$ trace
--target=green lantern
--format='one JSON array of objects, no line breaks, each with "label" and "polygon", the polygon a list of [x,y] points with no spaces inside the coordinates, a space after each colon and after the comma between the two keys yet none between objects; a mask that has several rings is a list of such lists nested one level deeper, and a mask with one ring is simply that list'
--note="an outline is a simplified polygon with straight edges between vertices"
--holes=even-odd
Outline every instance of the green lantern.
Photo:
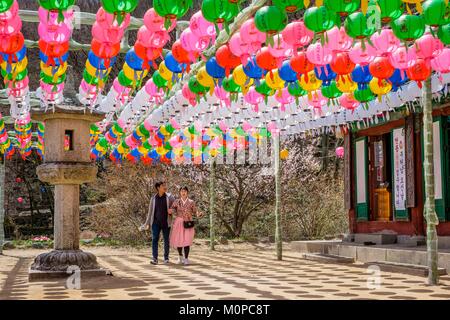
[{"label": "green lantern", "polygon": [[438,35],[439,39],[443,42],[444,45],[450,45],[450,23],[446,23],[448,24],[442,25],[440,26],[438,30]]},{"label": "green lantern", "polygon": [[0,13],[1,13],[5,12],[10,9],[14,1],[15,0],[0,0]]},{"label": "green lantern", "polygon": [[119,72],[118,79],[119,83],[123,86],[130,88],[140,87],[142,82],[142,80],[129,79],[125,74],[123,70]]},{"label": "green lantern", "polygon": [[[74,5],[75,1],[76,0],[39,0],[39,5],[45,9],[48,10],[59,10],[64,11],[68,9],[69,7]],[[12,3],[13,1],[8,0],[5,2],[10,2]],[[5,0],[1,1],[4,2],[4,1]],[[109,1],[112,2],[114,1]]]},{"label": "green lantern", "polygon": [[160,74],[158,70],[156,70],[153,74],[152,79],[154,83],[156,86],[157,87],[161,89],[162,88],[166,89],[168,85],[168,81],[163,78]]},{"label": "green lantern", "polygon": [[322,93],[326,98],[333,99],[340,97],[342,94],[342,92],[338,90],[336,83],[333,79],[328,86],[323,86],[321,90]]},{"label": "green lantern", "polygon": [[218,24],[224,24],[225,29],[229,34],[228,23],[230,22],[239,14],[240,8],[238,1],[233,2],[228,0],[203,0],[201,9],[203,16],[206,20],[215,24],[217,34],[219,34]]},{"label": "green lantern", "polygon": [[272,3],[279,8],[284,11],[288,13],[293,13],[304,8],[304,0],[273,0]]},{"label": "green lantern", "polygon": [[196,78],[197,77],[191,77],[189,80],[188,84],[189,88],[194,94],[199,95],[203,95],[210,89],[200,84]]},{"label": "green lantern", "polygon": [[362,103],[366,103],[375,99],[375,96],[369,88],[365,88],[367,89],[357,90],[354,93],[354,98],[358,101]]},{"label": "green lantern", "polygon": [[256,12],[254,19],[256,28],[260,31],[265,33],[269,35],[273,35],[277,33],[282,31],[286,26],[288,22],[288,18],[285,12],[276,6],[266,6],[261,8]]},{"label": "green lantern", "polygon": [[398,18],[402,15],[403,11],[401,7],[403,1],[399,0],[377,0],[377,3],[380,9],[381,13],[381,21],[384,23],[389,23],[394,20]]},{"label": "green lantern", "polygon": [[340,15],[340,16],[345,17],[354,12],[360,7],[360,0],[325,0],[324,4],[326,8],[330,11]]},{"label": "green lantern", "polygon": [[289,82],[288,89],[289,94],[297,98],[301,96],[303,96],[307,94],[307,90],[306,92],[300,85],[298,81],[290,83]]},{"label": "green lantern", "polygon": [[268,86],[265,80],[261,80],[263,81],[260,81],[260,85],[256,86],[255,89],[256,91],[266,97],[271,96],[275,94],[275,90],[274,90]]},{"label": "green lantern", "polygon": [[[121,25],[127,13],[130,13],[135,10],[135,9],[139,3],[139,0],[101,0],[102,6],[105,11],[109,13],[114,15],[118,22],[120,26]],[[60,0],[56,0],[54,1],[58,1]]]},{"label": "green lantern", "polygon": [[165,18],[170,21],[172,19],[179,19],[183,17],[188,11],[192,7],[193,1],[191,0],[154,0],[153,5],[154,9],[158,15]]},{"label": "green lantern", "polygon": [[60,84],[64,82],[66,78],[66,74],[63,74],[62,76],[55,78],[52,77],[45,74],[46,73],[41,72],[40,75],[40,80],[47,84],[56,85]]},{"label": "green lantern", "polygon": [[310,30],[316,33],[322,33],[330,29],[334,26],[337,19],[335,13],[329,10],[324,6],[319,7],[312,7],[307,9],[304,14],[304,22],[306,27]]},{"label": "green lantern", "polygon": [[222,86],[224,89],[226,91],[232,94],[241,92],[242,90],[240,86],[236,84],[231,75],[230,77],[226,78],[224,78],[222,82]]},{"label": "green lantern", "polygon": [[372,35],[376,30],[375,26],[369,26],[367,19],[368,17],[361,12],[356,12],[351,14],[346,18],[344,26],[346,31],[349,36],[355,39],[364,39]]},{"label": "green lantern", "polygon": [[403,15],[391,23],[391,27],[396,37],[404,41],[412,41],[419,38],[424,34],[425,30],[425,24],[424,20],[422,16],[414,15]]},{"label": "green lantern", "polygon": [[446,13],[448,9],[448,5],[446,4],[445,0],[428,0],[422,5],[423,9],[422,16],[424,20],[425,24],[436,27],[444,24],[450,21],[446,18]]},{"label": "green lantern", "polygon": [[3,69],[1,69],[1,74],[3,77],[5,81],[20,81],[24,79],[28,74],[28,70],[25,68],[24,70],[17,74],[5,72],[7,71]]}]

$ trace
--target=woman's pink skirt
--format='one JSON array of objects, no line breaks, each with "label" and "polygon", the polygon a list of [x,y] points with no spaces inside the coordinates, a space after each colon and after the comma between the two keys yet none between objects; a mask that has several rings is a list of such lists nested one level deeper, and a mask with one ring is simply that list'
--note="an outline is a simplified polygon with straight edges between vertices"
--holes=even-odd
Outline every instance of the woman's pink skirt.
[{"label": "woman's pink skirt", "polygon": [[172,248],[176,248],[190,246],[192,245],[195,233],[195,228],[184,228],[184,222],[183,218],[179,217],[177,217],[174,222],[172,226],[171,234],[170,239],[170,244]]}]

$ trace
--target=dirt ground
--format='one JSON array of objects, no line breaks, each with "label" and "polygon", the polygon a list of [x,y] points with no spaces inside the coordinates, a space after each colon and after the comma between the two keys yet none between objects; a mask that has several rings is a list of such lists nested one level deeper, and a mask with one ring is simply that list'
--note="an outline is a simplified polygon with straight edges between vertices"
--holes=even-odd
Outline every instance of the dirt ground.
[{"label": "dirt ground", "polygon": [[284,248],[284,261],[277,261],[274,249],[271,245],[237,244],[219,245],[215,252],[210,251],[203,241],[196,241],[191,251],[191,264],[187,266],[176,265],[177,252],[171,251],[171,264],[154,266],[150,264],[150,249],[139,249],[99,247],[82,248],[95,254],[101,266],[112,271],[113,275],[97,278],[81,278],[80,289],[66,289],[66,279],[41,282],[28,282],[28,270],[34,257],[45,250],[6,250],[0,258],[0,300],[11,299],[151,299],[343,299],[450,299],[450,276],[441,277],[440,287],[427,287],[425,278],[401,274],[381,272],[378,284],[361,264],[348,265],[319,263],[302,259],[300,254],[290,249],[287,244]]}]

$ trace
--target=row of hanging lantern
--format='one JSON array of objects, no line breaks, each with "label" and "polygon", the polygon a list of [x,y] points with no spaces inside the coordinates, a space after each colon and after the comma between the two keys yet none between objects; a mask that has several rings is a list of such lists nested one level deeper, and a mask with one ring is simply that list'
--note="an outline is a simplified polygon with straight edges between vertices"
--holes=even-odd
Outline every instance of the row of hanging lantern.
[{"label": "row of hanging lantern", "polygon": [[61,103],[63,100],[63,93],[66,76],[67,66],[67,62],[69,55],[69,46],[74,26],[74,11],[72,7],[76,0],[59,1],[57,0],[39,0],[39,7],[38,11],[39,19],[38,32],[39,36],[40,62],[40,87],[37,92],[37,95],[40,99],[45,107],[51,104]]},{"label": "row of hanging lantern", "polygon": [[8,133],[5,127],[5,123],[3,118],[2,118],[0,113],[0,155],[4,155],[7,158],[11,158],[15,151],[14,145],[8,135]]},{"label": "row of hanging lantern", "polygon": [[24,37],[21,31],[22,27],[22,21],[19,15],[19,5],[17,0],[0,1],[0,57],[1,73],[7,92],[12,117],[17,119],[26,117],[29,112],[30,107],[29,100],[29,82],[27,66],[28,60],[26,55],[27,51],[24,40]]},{"label": "row of hanging lantern", "polygon": [[[261,137],[267,137],[277,132],[285,135],[317,130],[347,130],[353,126],[373,124],[388,119],[390,111],[417,101],[421,95],[421,90],[415,82],[410,82],[408,86],[386,95],[379,101],[371,101],[365,106],[360,104],[356,107],[343,109],[337,105],[329,105],[319,114],[309,105],[306,97],[300,98],[298,102],[292,102],[283,109],[277,104],[273,97],[269,98],[268,104],[262,103],[257,113],[242,97],[230,107],[221,105],[219,99],[214,96],[207,97],[207,101],[202,101],[194,108],[189,107],[181,91],[153,112],[146,120],[116,146],[108,144],[106,138],[99,142],[93,152],[104,157],[109,149],[111,151],[110,159],[117,162],[126,159],[132,162],[142,161],[146,163],[170,163],[205,162],[208,157],[226,153],[231,150],[240,150],[253,141],[259,141]],[[432,90],[435,94],[448,89],[450,74],[445,74],[441,80],[437,74],[432,78]]]}]

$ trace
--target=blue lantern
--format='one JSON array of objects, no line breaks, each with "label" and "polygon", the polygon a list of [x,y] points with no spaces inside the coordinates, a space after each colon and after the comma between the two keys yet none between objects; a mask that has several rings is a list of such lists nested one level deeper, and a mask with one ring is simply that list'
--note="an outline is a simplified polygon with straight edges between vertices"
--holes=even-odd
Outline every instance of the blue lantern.
[{"label": "blue lantern", "polygon": [[287,61],[284,61],[280,69],[279,70],[279,74],[280,78],[286,82],[296,82],[297,80],[297,73],[292,69],[290,65],[290,61],[286,60]]}]

